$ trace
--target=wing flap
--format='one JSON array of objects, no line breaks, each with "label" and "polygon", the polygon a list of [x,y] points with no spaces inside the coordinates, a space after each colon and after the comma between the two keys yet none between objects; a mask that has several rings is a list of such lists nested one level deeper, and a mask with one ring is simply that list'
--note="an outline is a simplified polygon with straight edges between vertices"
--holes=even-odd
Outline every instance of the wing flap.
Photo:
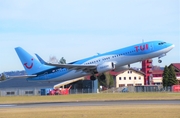
[{"label": "wing flap", "polygon": [[23,75],[21,76],[6,76],[6,78],[11,79],[21,78],[22,79],[30,78],[37,77],[37,75]]},{"label": "wing flap", "polygon": [[84,77],[79,78],[75,79],[62,82],[56,85],[54,85],[54,89],[60,88],[62,86],[75,82],[80,80],[84,80]]},{"label": "wing flap", "polygon": [[74,65],[70,64],[58,64],[46,63],[46,65],[55,66],[61,68],[74,69],[78,69],[79,68],[83,69],[87,68],[92,69],[96,68],[96,65],[84,65],[72,64]]}]

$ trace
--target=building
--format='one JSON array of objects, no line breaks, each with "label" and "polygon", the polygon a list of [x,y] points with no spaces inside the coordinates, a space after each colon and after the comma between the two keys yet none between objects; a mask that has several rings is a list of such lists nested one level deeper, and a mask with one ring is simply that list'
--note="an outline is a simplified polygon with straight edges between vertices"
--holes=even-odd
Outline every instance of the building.
[{"label": "building", "polygon": [[111,72],[111,75],[113,75],[116,81],[115,80],[116,86],[116,88],[127,86],[143,86],[144,84],[144,76],[145,74],[141,71],[131,68],[130,69],[119,72]]},{"label": "building", "polygon": [[16,79],[11,79],[3,81],[0,82],[0,96],[10,96],[25,95],[40,95],[40,90],[43,88],[53,88],[54,84],[58,84],[56,83],[48,83],[32,82],[27,82],[26,79],[21,79],[23,78],[18,79],[18,78]]},{"label": "building", "polygon": [[[155,69],[154,71],[153,69],[153,80],[152,81],[154,85],[162,85],[163,74],[163,70],[159,69]],[[178,84],[180,84],[180,63],[173,63],[168,66],[173,66],[173,67],[175,71],[176,77],[178,81]]]},{"label": "building", "polygon": [[[59,84],[59,82],[29,82],[25,79],[19,78],[21,79],[15,78],[17,79],[11,79],[3,81],[0,81],[0,96],[13,96],[34,95],[40,95],[41,93],[41,89],[44,89],[49,88],[53,89],[54,86],[58,86]],[[97,81],[85,80],[81,80],[77,81],[73,81],[70,83],[66,83],[62,84],[65,85],[67,89],[69,86],[73,86],[72,87],[69,92],[70,94],[85,93],[96,93],[98,92],[97,89],[98,86]]]},{"label": "building", "polygon": [[142,61],[142,70],[145,74],[144,78],[145,80],[144,81],[144,85],[151,85],[152,83],[152,77],[153,79],[152,70],[152,59],[150,59]]},{"label": "building", "polygon": [[178,81],[178,85],[180,85],[180,63],[172,63],[170,66],[172,65],[174,68],[176,75],[176,77]]},{"label": "building", "polygon": [[153,76],[152,83],[155,85],[162,85],[162,82],[163,70],[153,70]]}]

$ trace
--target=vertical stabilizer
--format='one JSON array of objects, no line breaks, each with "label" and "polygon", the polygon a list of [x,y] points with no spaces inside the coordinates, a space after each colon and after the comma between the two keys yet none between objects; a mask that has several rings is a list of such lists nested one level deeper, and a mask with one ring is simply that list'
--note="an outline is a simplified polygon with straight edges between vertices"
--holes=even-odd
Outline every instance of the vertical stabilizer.
[{"label": "vertical stabilizer", "polygon": [[45,70],[49,69],[53,67],[47,66],[42,64],[36,59],[23,49],[21,47],[17,47],[16,49],[15,47],[16,52],[19,57],[24,68],[27,74],[32,75],[32,74],[36,74],[40,72],[47,71]]}]

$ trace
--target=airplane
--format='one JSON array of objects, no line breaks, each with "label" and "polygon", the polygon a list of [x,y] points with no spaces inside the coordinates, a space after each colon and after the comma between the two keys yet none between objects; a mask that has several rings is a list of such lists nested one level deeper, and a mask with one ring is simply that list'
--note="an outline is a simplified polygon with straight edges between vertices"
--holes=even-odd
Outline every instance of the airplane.
[{"label": "airplane", "polygon": [[162,62],[161,58],[167,55],[166,54],[176,46],[172,44],[162,41],[151,41],[149,42],[145,42],[127,47],[109,52],[108,52],[83,59],[69,63],[65,64],[61,64],[49,63],[43,60],[39,55],[35,54],[37,58],[38,59],[35,58],[23,49],[20,47],[16,47],[15,50],[27,74],[28,75],[16,76],[13,78],[26,78],[28,82],[29,81],[42,82],[63,82],[75,79],[80,77],[89,76],[91,80],[95,80],[97,78],[97,74],[101,74],[108,71],[120,71],[128,69],[132,63],[140,62],[144,60],[153,58],[158,57],[158,62],[160,63]]}]

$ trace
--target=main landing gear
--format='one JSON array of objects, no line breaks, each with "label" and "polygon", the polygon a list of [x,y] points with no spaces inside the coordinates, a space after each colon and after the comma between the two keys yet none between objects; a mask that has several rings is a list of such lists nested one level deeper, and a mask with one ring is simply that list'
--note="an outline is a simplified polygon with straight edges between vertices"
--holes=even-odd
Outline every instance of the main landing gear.
[{"label": "main landing gear", "polygon": [[104,73],[99,76],[94,75],[90,76],[90,80],[94,81],[94,80],[98,79],[103,80],[107,79],[106,78],[104,74]]},{"label": "main landing gear", "polygon": [[92,80],[92,81],[96,80],[96,76],[95,75],[91,75],[93,76],[90,76],[90,80]]}]

